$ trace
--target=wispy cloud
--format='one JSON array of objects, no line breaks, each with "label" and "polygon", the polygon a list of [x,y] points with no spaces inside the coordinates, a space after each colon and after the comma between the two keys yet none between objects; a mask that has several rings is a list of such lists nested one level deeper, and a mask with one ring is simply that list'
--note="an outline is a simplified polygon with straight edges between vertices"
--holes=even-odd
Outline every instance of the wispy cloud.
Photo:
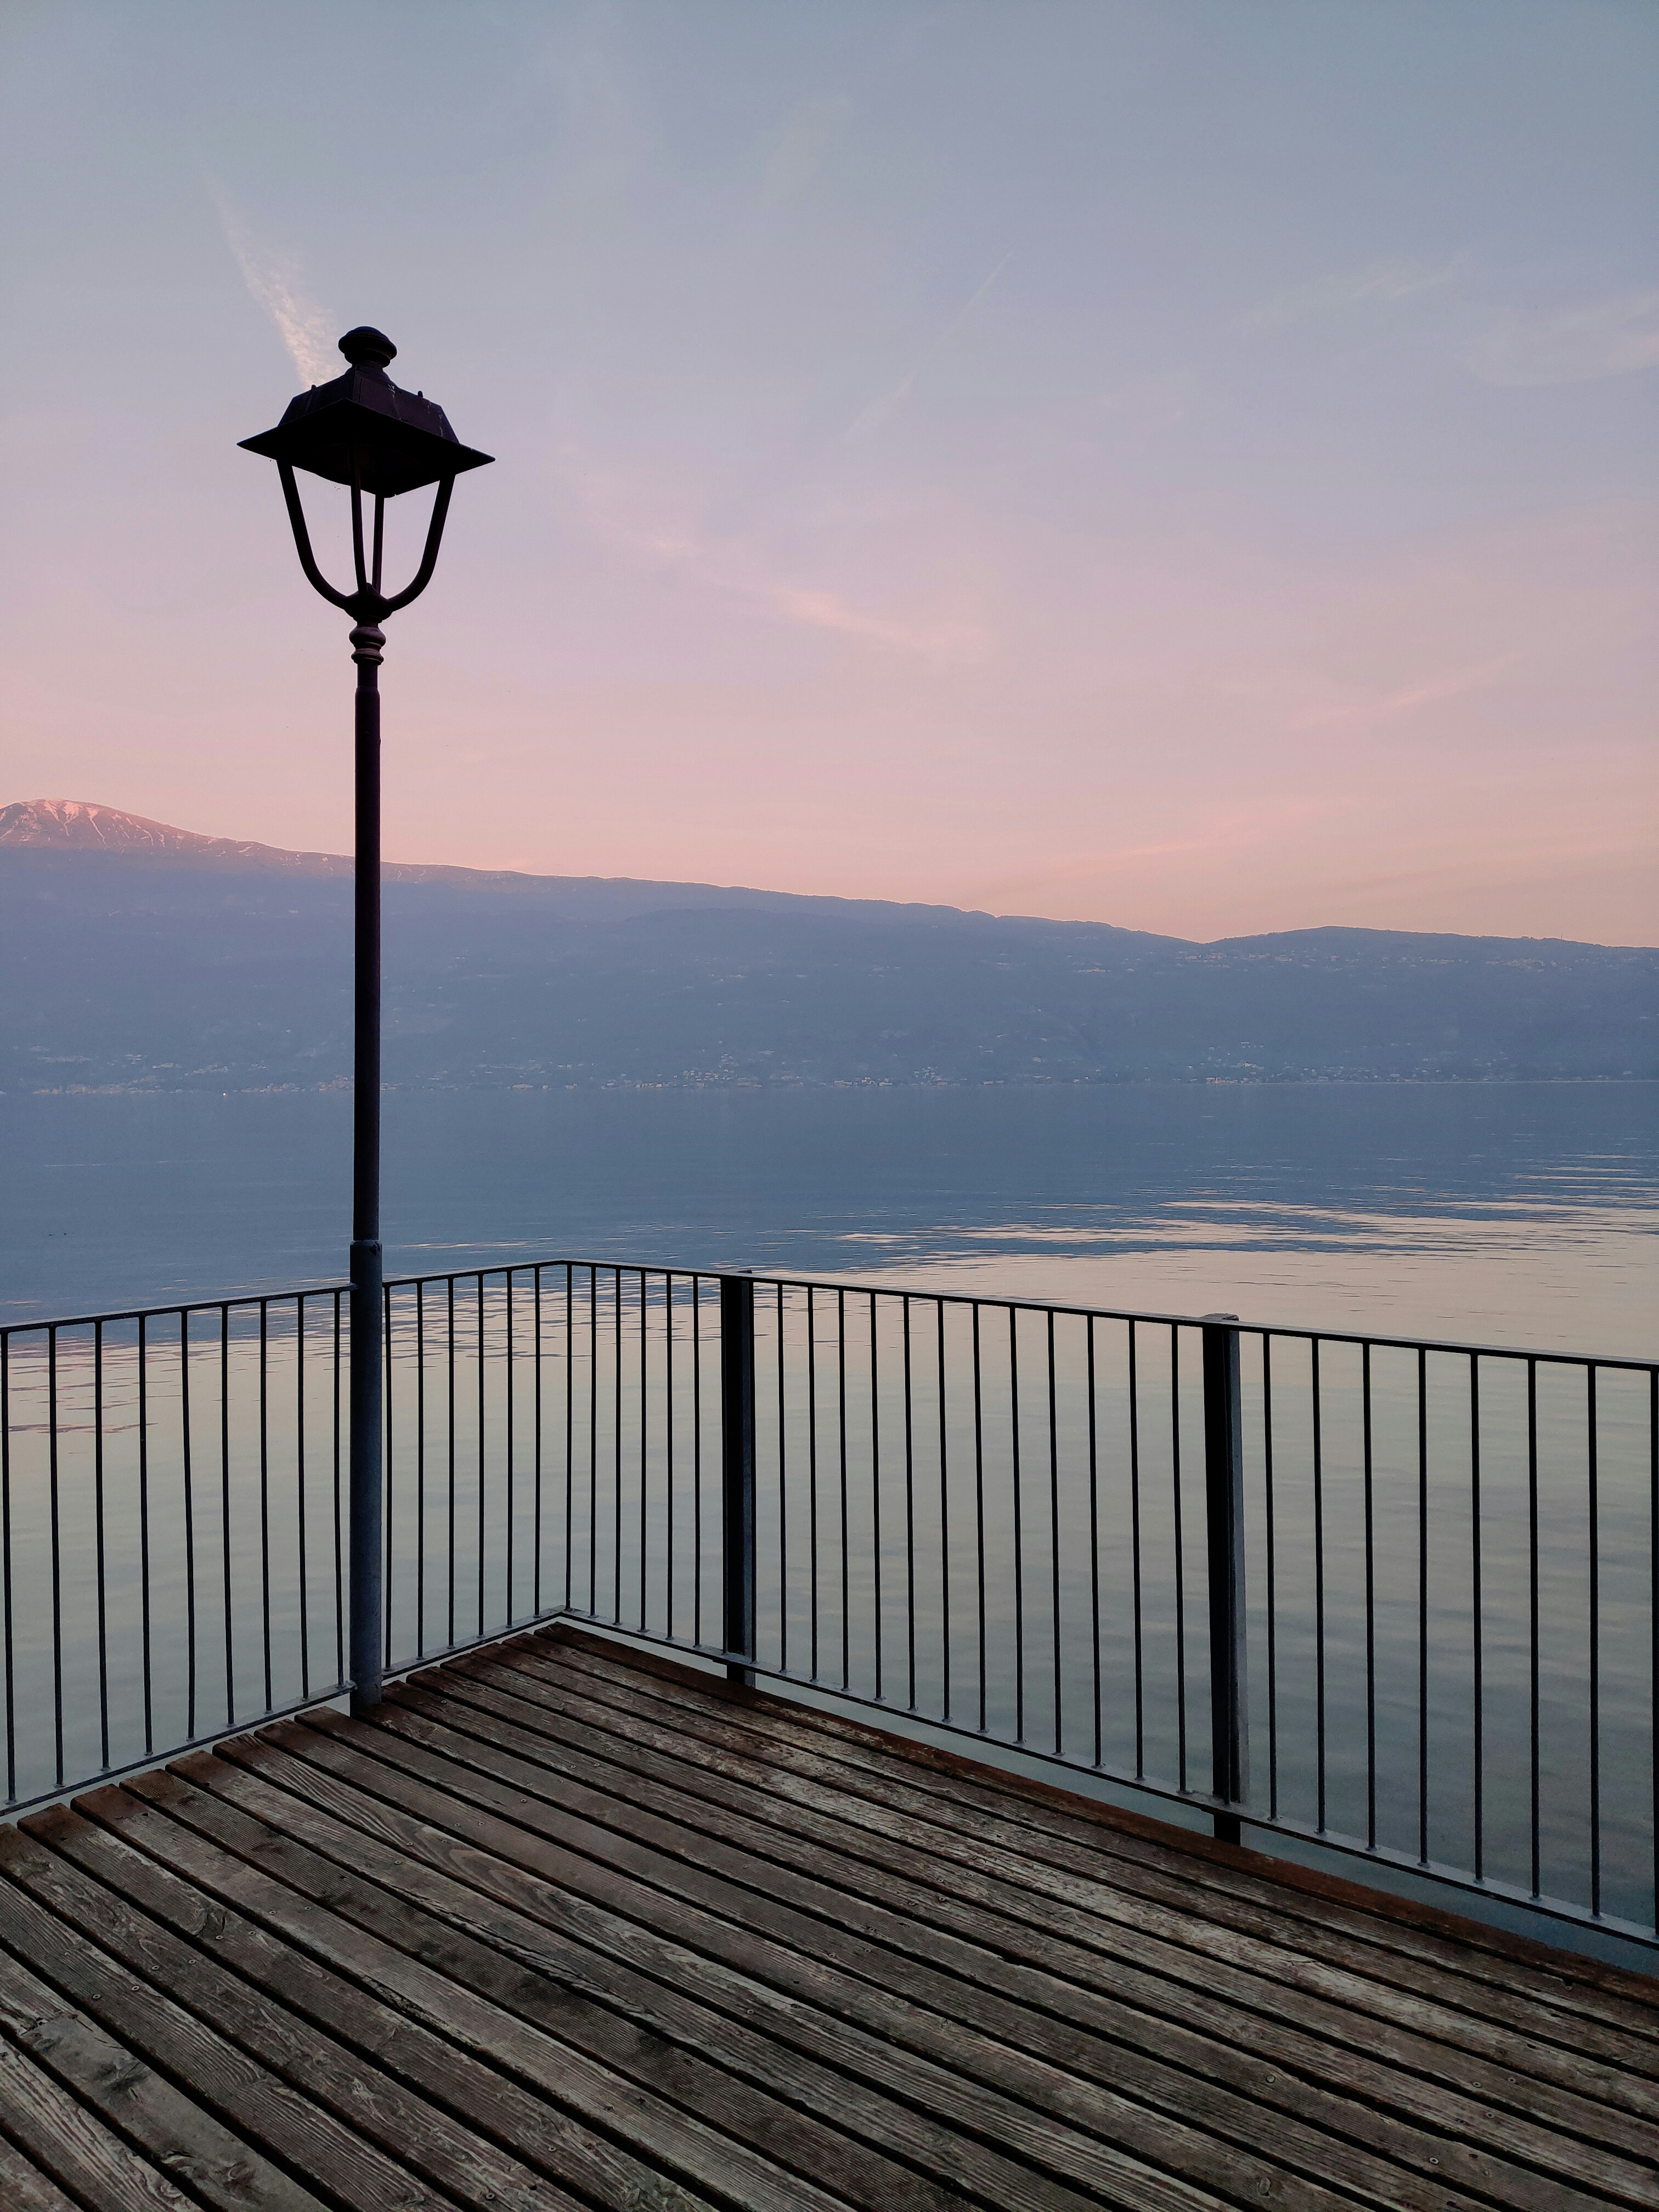
[{"label": "wispy cloud", "polygon": [[1519,650],[1430,677],[1392,691],[1323,704],[1290,719],[1287,728],[1307,729],[1340,726],[1374,726],[1450,699],[1468,697],[1492,689],[1526,658]]},{"label": "wispy cloud", "polygon": [[1480,336],[1466,351],[1467,364],[1481,380],[1498,386],[1529,386],[1595,380],[1659,366],[1659,289],[1624,294],[1546,315],[1527,316],[1513,311]]},{"label": "wispy cloud", "polygon": [[258,240],[244,215],[221,185],[210,179],[209,185],[226,239],[252,297],[273,320],[299,375],[309,385],[325,381],[339,373],[342,366],[334,343],[337,330],[335,320],[305,289],[297,256],[290,250],[272,251]]},{"label": "wispy cloud", "polygon": [[1384,258],[1358,270],[1328,276],[1278,295],[1248,313],[1242,319],[1245,328],[1265,331],[1324,318],[1355,307],[1368,306],[1389,307],[1448,291],[1457,281],[1462,268],[1461,257],[1455,256],[1443,263],[1429,263],[1401,257]]},{"label": "wispy cloud", "polygon": [[568,445],[560,456],[559,472],[567,489],[575,495],[590,526],[617,548],[653,566],[678,572],[707,589],[757,603],[781,619],[811,629],[832,631],[939,660],[971,659],[983,644],[979,632],[969,625],[949,620],[917,622],[860,605],[836,591],[781,574],[780,566],[766,550],[746,538],[712,536],[670,507],[672,495],[659,485],[643,489],[629,471],[609,465],[591,453]]},{"label": "wispy cloud", "polygon": [[909,370],[893,388],[872,400],[852,422],[843,436],[850,446],[867,438],[885,423],[908,400],[921,372],[939,356],[990,292],[1012,256],[1011,248],[988,273],[963,306],[935,333]]}]

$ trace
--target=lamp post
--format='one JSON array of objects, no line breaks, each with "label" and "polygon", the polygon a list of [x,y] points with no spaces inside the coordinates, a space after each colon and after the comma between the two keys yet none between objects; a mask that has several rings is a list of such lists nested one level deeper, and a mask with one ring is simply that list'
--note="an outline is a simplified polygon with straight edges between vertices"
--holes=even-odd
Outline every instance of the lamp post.
[{"label": "lamp post", "polygon": [[[301,569],[317,592],[354,619],[349,641],[356,668],[356,729],[355,1002],[353,1076],[353,1211],[349,1276],[349,1665],[352,1710],[362,1712],[380,1702],[383,1656],[381,1401],[383,1265],[380,1229],[380,787],[379,670],[385,644],[382,622],[420,596],[434,573],[455,477],[493,458],[459,444],[441,407],[395,386],[386,373],[397,348],[378,330],[359,325],[337,342],[349,366],[344,374],[294,398],[276,428],[241,442],[244,448],[276,461]],[[356,589],[340,592],[324,578],[314,558],[295,477],[298,469],[349,488]],[[385,501],[429,484],[436,487],[423,552],[413,581],[390,597],[381,590]],[[372,528],[364,532],[364,494],[373,497]]]}]

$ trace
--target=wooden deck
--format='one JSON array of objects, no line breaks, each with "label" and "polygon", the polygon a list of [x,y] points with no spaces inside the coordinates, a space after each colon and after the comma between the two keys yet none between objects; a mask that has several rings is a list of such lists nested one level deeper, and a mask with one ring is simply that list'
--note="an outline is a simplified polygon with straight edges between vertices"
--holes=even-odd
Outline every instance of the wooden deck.
[{"label": "wooden deck", "polygon": [[1247,2207],[1659,2206],[1659,1985],[1259,1859],[594,1639],[556,1630],[470,1655],[397,1689],[373,1725],[328,1715],[274,1727],[0,1831],[0,2203],[9,2212],[88,2208],[423,2209],[933,2212],[968,2205],[1034,2212]]}]

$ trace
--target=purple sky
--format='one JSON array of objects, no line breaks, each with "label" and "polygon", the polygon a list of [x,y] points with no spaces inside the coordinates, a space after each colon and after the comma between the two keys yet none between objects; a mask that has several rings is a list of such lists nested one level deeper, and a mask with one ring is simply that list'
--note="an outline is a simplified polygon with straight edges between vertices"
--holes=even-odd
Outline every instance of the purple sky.
[{"label": "purple sky", "polygon": [[76,4],[14,6],[3,38],[5,609],[0,797],[98,799],[204,831],[341,850],[350,837],[347,627],[298,578],[272,468],[234,450],[304,383],[336,373],[335,336],[366,319],[396,338],[398,380],[424,388],[498,465],[461,483],[438,583],[389,629],[386,848],[392,857],[568,872],[681,877],[1094,918],[1198,937],[1334,922],[1659,942],[1653,831],[1659,352],[1659,11],[1650,1],[1006,0],[1006,4]]}]

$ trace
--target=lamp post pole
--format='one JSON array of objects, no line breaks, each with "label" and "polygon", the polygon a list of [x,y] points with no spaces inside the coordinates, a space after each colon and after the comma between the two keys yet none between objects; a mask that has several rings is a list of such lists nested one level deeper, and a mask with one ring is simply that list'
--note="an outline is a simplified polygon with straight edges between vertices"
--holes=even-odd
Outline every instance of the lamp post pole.
[{"label": "lamp post pole", "polygon": [[[355,731],[355,870],[352,1236],[349,1257],[349,1656],[352,1711],[363,1714],[380,1701],[386,1645],[383,1486],[384,1273],[380,1217],[381,1048],[380,738],[378,673],[385,642],[382,621],[420,596],[433,575],[456,476],[489,464],[491,456],[459,445],[441,406],[393,384],[386,373],[398,349],[381,331],[361,325],[339,340],[346,374],[296,397],[275,429],[241,442],[245,449],[276,461],[300,565],[316,592],[354,618],[350,641],[357,672]],[[349,489],[355,590],[341,591],[325,579],[315,560],[296,480],[296,470]],[[412,582],[389,597],[381,590],[385,501],[426,486],[434,488],[424,549]],[[371,523],[365,530],[364,494],[373,500]]]},{"label": "lamp post pole", "polygon": [[372,623],[359,623],[349,634],[357,672],[355,723],[355,902],[352,1238],[349,1259],[349,1660],[352,1711],[361,1714],[380,1701],[384,1650],[382,1410],[384,1276],[380,1219],[381,1074],[380,729],[378,675],[385,641],[383,630]]}]

